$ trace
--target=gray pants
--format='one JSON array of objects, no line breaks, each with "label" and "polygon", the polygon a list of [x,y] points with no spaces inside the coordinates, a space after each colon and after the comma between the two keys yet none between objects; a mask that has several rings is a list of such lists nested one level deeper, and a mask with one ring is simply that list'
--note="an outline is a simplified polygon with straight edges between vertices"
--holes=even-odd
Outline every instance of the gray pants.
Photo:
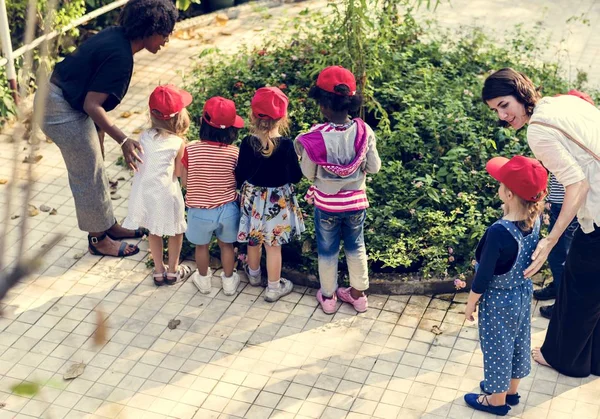
[{"label": "gray pants", "polygon": [[73,109],[65,99],[60,88],[50,83],[44,118],[41,129],[59,148],[65,161],[71,190],[74,198],[79,228],[84,231],[91,232],[102,232],[107,230],[116,222],[109,193],[108,179],[105,170],[98,135],[93,121],[87,114]]}]

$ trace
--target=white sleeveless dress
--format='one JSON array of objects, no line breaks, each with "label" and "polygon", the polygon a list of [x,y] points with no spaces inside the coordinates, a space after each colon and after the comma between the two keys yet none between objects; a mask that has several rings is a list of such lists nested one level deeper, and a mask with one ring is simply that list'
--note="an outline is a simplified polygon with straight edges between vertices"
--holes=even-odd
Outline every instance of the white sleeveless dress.
[{"label": "white sleeveless dress", "polygon": [[128,203],[128,214],[122,226],[129,229],[147,228],[151,234],[158,235],[172,236],[186,232],[187,225],[185,218],[185,207],[180,185],[178,179],[174,176],[175,159],[181,147],[183,140],[175,135],[161,134],[155,129],[148,129],[141,134],[140,143],[144,151],[140,157],[144,163],[137,166],[139,170],[135,173]]}]

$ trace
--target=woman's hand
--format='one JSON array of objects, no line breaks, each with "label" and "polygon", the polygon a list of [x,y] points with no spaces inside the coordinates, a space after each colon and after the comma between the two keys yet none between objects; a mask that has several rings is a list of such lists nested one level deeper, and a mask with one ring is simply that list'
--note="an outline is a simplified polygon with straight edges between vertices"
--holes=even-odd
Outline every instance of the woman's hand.
[{"label": "woman's hand", "polygon": [[471,302],[468,302],[465,309],[465,319],[472,322],[473,321],[475,320],[473,314],[474,313],[476,312],[476,304]]},{"label": "woman's hand", "polygon": [[530,278],[534,275],[540,270],[547,259],[551,251],[556,244],[556,241],[549,237],[547,237],[540,240],[532,256],[532,262],[527,268],[524,272],[525,278]]},{"label": "woman's hand", "polygon": [[131,139],[127,138],[121,146],[123,153],[125,163],[131,170],[138,171],[138,163],[143,163],[142,159],[140,158],[138,153],[143,153],[143,150],[139,142],[135,141]]}]

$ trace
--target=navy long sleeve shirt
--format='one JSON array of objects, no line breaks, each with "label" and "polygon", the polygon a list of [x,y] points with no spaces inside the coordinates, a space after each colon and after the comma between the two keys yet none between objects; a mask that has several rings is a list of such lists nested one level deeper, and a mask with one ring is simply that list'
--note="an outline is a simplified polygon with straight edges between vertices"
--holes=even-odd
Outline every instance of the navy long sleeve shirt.
[{"label": "navy long sleeve shirt", "polygon": [[267,157],[263,156],[260,152],[255,150],[250,143],[253,139],[249,136],[242,140],[239,151],[238,163],[235,172],[236,180],[239,188],[246,180],[255,186],[266,187],[279,187],[288,183],[293,184],[297,183],[302,179],[302,174],[298,158],[296,154],[292,140],[284,137],[280,137],[278,145],[271,156]]},{"label": "navy long sleeve shirt", "polygon": [[[484,293],[487,289],[494,275],[500,275],[508,273],[514,264],[518,254],[518,243],[508,230],[503,226],[499,224],[494,224],[488,228],[479,243],[476,250],[476,259],[479,265],[471,288],[473,292],[480,294]],[[524,236],[531,234],[532,229],[526,232],[522,232]],[[518,222],[513,222],[518,227]]]}]

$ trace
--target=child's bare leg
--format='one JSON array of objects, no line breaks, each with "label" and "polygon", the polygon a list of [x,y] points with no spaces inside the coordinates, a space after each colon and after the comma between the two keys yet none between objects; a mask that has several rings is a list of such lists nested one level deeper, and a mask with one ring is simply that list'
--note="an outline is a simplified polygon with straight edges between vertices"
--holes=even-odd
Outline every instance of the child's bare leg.
[{"label": "child's bare leg", "polygon": [[233,247],[233,243],[225,243],[219,240],[218,239],[218,244],[220,248],[221,252],[221,261],[223,268],[224,275],[227,277],[231,277],[233,274],[235,259],[234,251]]},{"label": "child's bare leg", "polygon": [[262,250],[262,245],[253,246],[247,245],[247,261],[249,269],[256,271],[260,268],[260,262]]},{"label": "child's bare leg", "polygon": [[201,276],[207,276],[208,272],[210,258],[209,251],[209,244],[204,245],[195,245],[195,257],[198,271]]},{"label": "child's bare leg", "polygon": [[508,395],[514,395],[518,393],[518,388],[521,379],[511,379],[510,384],[509,390],[508,391]]},{"label": "child's bare leg", "polygon": [[183,239],[183,234],[177,234],[177,235],[169,237],[168,242],[168,272],[173,273],[177,272],[182,247]]},{"label": "child's bare leg", "polygon": [[165,273],[165,268],[163,260],[163,241],[162,237],[157,235],[149,234],[148,237],[149,245],[151,254],[154,261],[155,267],[155,273]]},{"label": "child's bare leg", "polygon": [[491,405],[496,406],[502,406],[506,404],[506,398],[507,392],[502,392],[504,393],[495,393],[489,396],[488,395],[488,400]]},{"label": "child's bare leg", "polygon": [[281,250],[281,246],[270,246],[265,244],[265,247],[267,255],[266,261],[268,277],[268,281],[274,283],[279,282],[281,278],[282,260]]},{"label": "child's bare leg", "polygon": [[364,291],[359,291],[352,287],[351,286],[350,293],[353,299],[357,299],[365,295]]}]

